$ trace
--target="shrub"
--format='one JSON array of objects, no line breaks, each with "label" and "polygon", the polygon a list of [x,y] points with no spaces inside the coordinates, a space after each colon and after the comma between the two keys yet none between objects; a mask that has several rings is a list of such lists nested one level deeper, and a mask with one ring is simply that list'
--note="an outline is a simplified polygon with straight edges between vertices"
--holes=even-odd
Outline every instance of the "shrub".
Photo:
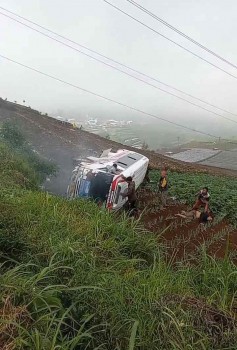
[{"label": "shrub", "polygon": [[[19,129],[14,125],[10,123],[6,122],[2,126],[0,133],[0,140],[4,141],[5,144],[9,146],[12,151],[12,155],[16,154],[16,162],[19,163],[20,158],[25,167],[31,168],[29,172],[34,172],[34,182],[41,184],[45,180],[47,176],[51,175],[55,175],[57,171],[57,167],[53,163],[46,160],[41,157],[35,152],[32,149]],[[26,172],[22,171],[23,175]],[[20,156],[17,158],[18,154]]]}]

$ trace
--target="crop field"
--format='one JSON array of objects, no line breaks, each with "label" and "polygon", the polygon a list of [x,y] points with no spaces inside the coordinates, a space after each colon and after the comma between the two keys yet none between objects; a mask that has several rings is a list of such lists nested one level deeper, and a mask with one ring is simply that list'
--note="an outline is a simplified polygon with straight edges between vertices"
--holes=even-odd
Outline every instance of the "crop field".
[{"label": "crop field", "polygon": [[[211,197],[210,206],[214,213],[218,216],[223,218],[225,217],[229,219],[233,225],[237,225],[237,179],[233,178],[215,176],[206,174],[192,174],[171,172],[169,175],[169,191],[170,195],[178,198],[182,202],[189,205],[193,204],[195,200],[195,195],[199,190],[205,186],[209,187],[209,192]],[[154,182],[157,183],[159,177],[159,173],[155,170],[151,175]],[[153,190],[155,185],[152,186]]]},{"label": "crop field", "polygon": [[134,130],[132,126],[123,126],[119,127],[108,127],[104,128],[98,127],[87,127],[84,129],[100,136],[105,137],[109,136],[110,139],[116,142],[122,143],[129,146],[137,148],[141,148],[143,141],[137,135]]},{"label": "crop field", "polygon": [[220,150],[196,148],[193,148],[171,155],[170,158],[182,161],[189,163],[199,163],[203,165],[211,166],[220,168],[233,170],[237,170],[237,149],[227,150]]},{"label": "crop field", "polygon": [[[237,180],[224,177],[220,177],[203,174],[183,174],[174,172],[169,174],[169,206],[161,211],[160,206],[159,196],[157,192],[157,184],[159,177],[159,172],[153,171],[151,174],[151,180],[150,189],[142,189],[139,193],[139,209],[143,211],[142,217],[142,221],[147,229],[157,234],[159,242],[163,245],[169,259],[176,261],[188,260],[199,254],[204,249],[212,256],[224,258],[226,254],[230,255],[235,262],[237,262],[237,191]],[[200,226],[197,220],[190,220],[178,218],[174,215],[179,213],[183,210],[189,210],[195,201],[195,195],[203,186],[208,186],[211,196],[210,207],[214,214],[214,218],[213,222],[205,227]]]},{"label": "crop field", "polygon": [[[156,150],[160,148],[169,146],[171,145],[175,147],[178,145],[177,130],[176,128],[172,128],[157,124],[150,123],[146,123],[142,124],[133,122],[130,126],[115,127],[117,126],[103,128],[98,126],[86,126],[84,129],[103,137],[109,135],[110,139],[114,141],[118,142],[134,147],[140,148],[143,142],[147,143],[150,149]],[[178,135],[182,143],[187,142],[192,139],[192,134],[187,132],[183,131]]]},{"label": "crop field", "polygon": [[132,125],[128,127],[112,128],[109,130],[109,134],[112,140],[122,143],[129,146],[136,147],[140,148],[142,146],[142,142],[143,142],[137,135],[133,129]]},{"label": "crop field", "polygon": [[202,161],[210,157],[212,157],[216,155],[221,152],[218,150],[208,149],[196,148],[192,148],[194,149],[189,149],[175,154],[170,156],[172,158],[177,160],[181,160],[181,161],[193,163]]},{"label": "crop field", "polygon": [[236,170],[237,170],[237,150],[233,150],[231,151],[224,151],[205,161],[201,162],[201,164],[205,165],[218,167],[227,169]]}]

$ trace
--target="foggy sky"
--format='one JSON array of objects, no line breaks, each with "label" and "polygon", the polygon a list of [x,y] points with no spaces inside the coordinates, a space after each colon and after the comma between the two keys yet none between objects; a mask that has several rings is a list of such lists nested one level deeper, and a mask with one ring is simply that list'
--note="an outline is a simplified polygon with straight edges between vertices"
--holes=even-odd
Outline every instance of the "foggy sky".
[{"label": "foggy sky", "polygon": [[[237,114],[237,103],[236,98],[237,80],[212,67],[180,49],[112,8],[100,0],[20,0],[0,0],[0,5],[95,50],[176,87]],[[87,89],[168,119],[184,123],[190,126],[200,124],[199,129],[205,130],[205,126],[211,123],[218,124],[235,135],[237,130],[237,124],[233,124],[167,95],[90,59],[0,15],[0,53],[13,59]],[[55,113],[61,110],[79,119],[88,114],[94,116],[107,115],[111,118],[115,117],[145,119],[141,115],[59,83],[8,62],[0,58],[0,97],[20,102],[25,99],[27,105],[48,113]],[[236,15],[237,11],[237,2],[233,0],[224,1],[220,0],[165,0],[136,0],[142,5],[179,29],[230,61],[237,64],[237,42],[235,36],[237,29]],[[123,0],[112,0],[110,1],[167,36],[228,71],[237,75],[237,70],[221,62],[154,20]],[[154,119],[146,117],[151,123]],[[237,118],[226,114],[231,119]]]}]

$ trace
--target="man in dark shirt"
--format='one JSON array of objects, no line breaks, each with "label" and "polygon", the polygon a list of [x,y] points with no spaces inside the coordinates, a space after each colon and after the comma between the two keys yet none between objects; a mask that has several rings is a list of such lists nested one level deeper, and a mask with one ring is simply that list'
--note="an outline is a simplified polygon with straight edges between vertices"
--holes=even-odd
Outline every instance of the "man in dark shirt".
[{"label": "man in dark shirt", "polygon": [[131,210],[132,209],[136,207],[137,195],[136,197],[135,187],[135,183],[132,178],[133,177],[128,177],[127,176],[126,181],[128,184],[128,189],[127,193],[124,194],[125,197],[128,197],[128,201],[130,205]]},{"label": "man in dark shirt", "polygon": [[124,198],[128,197],[128,201],[125,205],[125,207],[130,213],[132,217],[133,213],[135,214],[136,209],[136,205],[137,199],[135,188],[135,183],[132,178],[131,176],[126,178],[126,182],[128,183],[128,188],[126,192],[120,194]]},{"label": "man in dark shirt", "polygon": [[204,187],[201,191],[196,194],[197,198],[197,199],[192,209],[195,210],[197,210],[201,208],[202,207],[204,208],[204,212],[207,213],[209,209],[209,203],[210,195],[207,187]]}]

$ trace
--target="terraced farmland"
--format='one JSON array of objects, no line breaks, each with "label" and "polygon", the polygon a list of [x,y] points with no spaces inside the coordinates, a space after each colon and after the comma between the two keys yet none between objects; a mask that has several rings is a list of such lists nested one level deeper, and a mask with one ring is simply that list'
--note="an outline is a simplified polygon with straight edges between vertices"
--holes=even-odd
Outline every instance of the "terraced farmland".
[{"label": "terraced farmland", "polygon": [[219,153],[213,157],[207,160],[202,161],[201,164],[205,165],[218,167],[221,168],[229,169],[233,170],[237,170],[237,150],[234,150],[230,151],[223,151]]},{"label": "terraced farmland", "polygon": [[134,147],[140,149],[142,146],[143,141],[138,137],[131,126],[105,127],[107,128],[103,127],[95,126],[94,127],[90,126],[91,127],[87,127],[84,129],[99,136],[106,137],[108,134],[110,139],[116,142],[119,142],[127,146]]},{"label": "terraced farmland", "polygon": [[232,170],[237,170],[237,149],[227,150],[201,149],[203,148],[193,148],[171,155],[170,158],[174,159],[188,163],[197,163],[208,166]]},{"label": "terraced farmland", "polygon": [[174,159],[186,162],[194,163],[202,161],[214,156],[221,152],[222,151],[210,149],[194,148],[193,149],[189,149],[172,155],[170,156]]},{"label": "terraced farmland", "polygon": [[[236,179],[230,179],[204,174],[184,174],[173,172],[169,174],[170,184],[169,196],[170,194],[169,206],[163,210],[160,210],[160,206],[159,197],[155,190],[159,177],[159,172],[153,171],[151,174],[152,181],[149,187],[140,191],[138,195],[139,201],[139,209],[143,210],[142,220],[146,228],[154,233],[158,234],[159,240],[164,246],[168,256],[174,261],[179,261],[185,259],[191,259],[200,253],[204,246],[208,254],[222,258],[228,253],[237,262],[237,232],[236,228],[237,222],[237,216],[236,212],[237,202],[237,183]],[[214,215],[214,221],[209,225],[204,226],[199,224],[198,220],[178,218],[174,215],[179,213],[183,210],[189,210],[195,200],[195,194],[202,186],[209,186],[211,197],[210,205]]]}]

